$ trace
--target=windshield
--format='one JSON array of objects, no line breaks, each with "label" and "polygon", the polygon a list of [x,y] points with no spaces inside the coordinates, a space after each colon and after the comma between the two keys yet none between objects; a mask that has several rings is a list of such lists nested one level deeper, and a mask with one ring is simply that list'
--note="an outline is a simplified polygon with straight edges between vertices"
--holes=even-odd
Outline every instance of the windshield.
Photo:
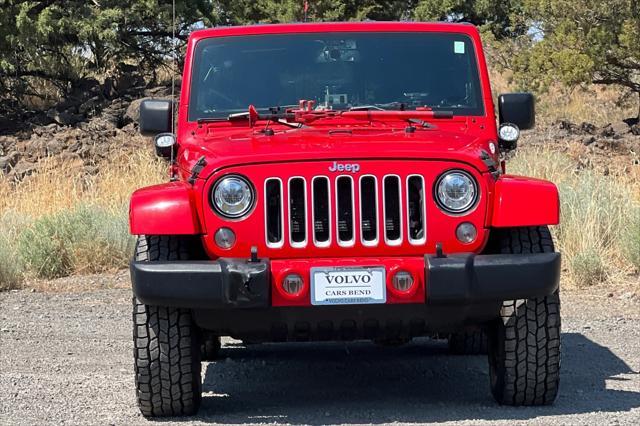
[{"label": "windshield", "polygon": [[279,106],[283,107],[297,105],[300,100],[314,100],[317,108],[338,110],[359,109],[413,109],[426,106],[436,110],[452,111],[454,115],[480,115],[484,113],[474,46],[470,38],[461,34],[436,33],[327,33],[260,35],[211,38],[198,42],[195,51],[188,119],[192,121],[203,118],[226,118],[229,114],[246,111],[249,105],[253,105],[259,110]]}]

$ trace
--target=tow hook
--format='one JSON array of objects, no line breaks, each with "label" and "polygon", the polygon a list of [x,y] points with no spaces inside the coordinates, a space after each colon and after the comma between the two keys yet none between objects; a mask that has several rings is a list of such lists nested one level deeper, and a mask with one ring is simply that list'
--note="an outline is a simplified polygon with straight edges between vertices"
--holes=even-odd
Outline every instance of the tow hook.
[{"label": "tow hook", "polygon": [[251,256],[249,262],[250,263],[258,263],[260,260],[258,256],[258,250],[256,246],[252,246],[251,249]]}]

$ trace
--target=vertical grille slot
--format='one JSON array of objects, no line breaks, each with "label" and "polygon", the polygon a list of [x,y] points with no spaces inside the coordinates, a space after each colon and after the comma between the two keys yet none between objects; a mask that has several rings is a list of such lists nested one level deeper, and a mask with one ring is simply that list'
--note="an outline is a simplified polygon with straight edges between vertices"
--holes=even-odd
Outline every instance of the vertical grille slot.
[{"label": "vertical grille slot", "polygon": [[349,244],[354,242],[354,214],[353,181],[351,177],[347,176],[340,176],[336,181],[336,203],[337,219],[338,239],[339,243],[344,243]]},{"label": "vertical grille slot", "polygon": [[407,212],[408,234],[409,241],[414,244],[420,244],[426,242],[425,233],[425,187],[423,177],[418,175],[413,175],[408,177],[407,182]]},{"label": "vertical grille slot", "polygon": [[360,211],[361,219],[360,223],[361,229],[361,236],[363,244],[368,245],[373,245],[377,244],[378,238],[378,228],[377,217],[378,207],[377,184],[376,178],[373,176],[363,176],[360,180]]},{"label": "vertical grille slot", "polygon": [[292,246],[299,247],[306,245],[306,214],[306,195],[305,180],[302,178],[291,178],[289,181],[289,214],[290,236]]},{"label": "vertical grille slot", "polygon": [[284,225],[282,197],[282,182],[278,179],[268,179],[265,183],[265,205],[266,227],[266,232],[267,244],[272,247],[279,247],[283,242],[283,229]]},{"label": "vertical grille slot", "polygon": [[402,232],[401,225],[401,199],[400,180],[398,176],[391,175],[384,178],[383,186],[384,200],[385,238],[387,243],[391,245],[401,243],[401,238]]},{"label": "vertical grille slot", "polygon": [[326,246],[330,244],[330,207],[329,184],[329,179],[326,177],[315,177],[312,182],[313,217],[314,231],[314,241],[317,246]]}]

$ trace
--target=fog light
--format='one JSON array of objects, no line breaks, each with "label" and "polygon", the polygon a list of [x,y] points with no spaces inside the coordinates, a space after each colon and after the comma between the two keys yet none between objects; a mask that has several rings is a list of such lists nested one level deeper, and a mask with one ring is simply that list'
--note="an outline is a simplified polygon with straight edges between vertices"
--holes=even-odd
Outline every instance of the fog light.
[{"label": "fog light", "polygon": [[456,232],[456,236],[459,241],[464,244],[469,244],[475,241],[477,236],[477,230],[475,226],[471,223],[468,222],[464,222],[457,226]]},{"label": "fog light", "polygon": [[303,290],[304,282],[303,278],[297,274],[289,274],[283,279],[282,286],[284,291],[290,295],[297,295]]},{"label": "fog light", "polygon": [[217,230],[214,236],[215,241],[218,246],[223,249],[227,249],[232,248],[236,241],[236,236],[234,232],[228,228],[224,227]]},{"label": "fog light", "polygon": [[394,275],[393,280],[393,285],[395,289],[402,292],[406,292],[413,286],[414,282],[413,276],[409,272],[403,271],[399,271]]}]

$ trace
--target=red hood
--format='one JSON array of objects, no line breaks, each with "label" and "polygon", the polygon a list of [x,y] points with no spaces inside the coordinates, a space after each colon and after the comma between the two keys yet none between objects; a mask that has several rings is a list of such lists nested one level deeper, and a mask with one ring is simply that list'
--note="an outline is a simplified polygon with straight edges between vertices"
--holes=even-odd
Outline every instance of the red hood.
[{"label": "red hood", "polygon": [[408,133],[402,128],[315,128],[277,130],[273,136],[267,136],[257,128],[209,129],[193,136],[183,144],[179,159],[180,169],[189,173],[200,157],[204,156],[207,164],[200,174],[200,178],[205,178],[215,171],[228,167],[247,164],[331,160],[337,161],[387,158],[400,159],[429,159],[466,162],[482,172],[489,170],[481,158],[482,151],[490,152],[489,144],[492,140],[466,132],[466,124],[454,129],[417,129],[412,133]]}]

